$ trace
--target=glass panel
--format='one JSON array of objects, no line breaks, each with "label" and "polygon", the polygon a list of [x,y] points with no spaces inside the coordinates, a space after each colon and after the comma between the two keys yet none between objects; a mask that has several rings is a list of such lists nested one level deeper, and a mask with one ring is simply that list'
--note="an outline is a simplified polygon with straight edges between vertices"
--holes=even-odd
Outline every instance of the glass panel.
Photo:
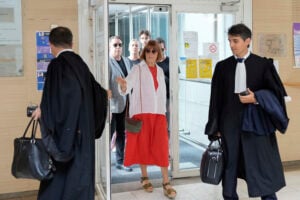
[{"label": "glass panel", "polygon": [[217,61],[231,55],[227,40],[227,30],[234,22],[235,16],[232,14],[218,14],[212,13],[208,14],[196,13],[180,13],[177,15],[178,23],[178,53],[180,73],[179,78],[179,117],[179,170],[186,169],[199,168],[201,155],[209,141],[204,134],[205,125],[207,121],[210,92],[210,82],[213,71],[213,67]]},{"label": "glass panel", "polygon": [[164,39],[166,43],[166,47],[170,46],[169,45],[169,18],[168,7],[155,7],[151,13],[151,36],[154,40],[155,39],[158,37],[160,37]]},{"label": "glass panel", "polygon": [[122,38],[123,48],[123,55],[125,56],[129,56],[128,47],[130,41],[129,24],[129,14],[127,13],[120,17],[118,21],[118,35]]},{"label": "glass panel", "polygon": [[148,10],[144,10],[142,11],[134,12],[133,15],[132,19],[133,21],[132,20],[133,24],[132,22],[133,28],[133,38],[134,38],[138,39],[139,37],[139,32],[144,29],[148,29],[147,24],[147,13],[146,11]]},{"label": "glass panel", "polygon": [[[129,5],[114,4],[109,6],[110,11],[109,30],[109,35],[119,35],[121,38],[124,45],[123,52],[123,56],[129,56],[128,47],[131,38],[139,39],[139,32],[142,30],[150,30],[152,38],[162,37],[166,42],[166,46],[168,47],[169,34],[168,27],[169,23],[169,19],[168,6],[163,6],[157,7],[155,6]],[[130,16],[132,19],[132,24],[130,24]],[[132,35],[129,34],[132,29]],[[148,18],[150,23],[148,23]]]},{"label": "glass panel", "polygon": [[[0,6],[0,77],[17,76],[23,76],[23,60],[22,25],[22,9],[21,0],[2,0]],[[39,63],[48,63],[43,60],[50,60],[50,58],[44,58],[45,52],[39,52],[38,50],[43,49],[42,44],[37,44],[37,61]],[[37,74],[41,72],[39,65],[36,68],[36,72]],[[42,58],[40,60],[40,54]]]}]

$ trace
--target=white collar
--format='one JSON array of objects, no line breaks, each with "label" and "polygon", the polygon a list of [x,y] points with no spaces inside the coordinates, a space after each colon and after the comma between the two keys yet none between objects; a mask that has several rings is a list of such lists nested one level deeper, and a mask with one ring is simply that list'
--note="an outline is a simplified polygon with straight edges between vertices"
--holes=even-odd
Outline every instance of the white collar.
[{"label": "white collar", "polygon": [[57,53],[56,57],[57,57],[62,53],[68,51],[73,52],[73,49],[65,49],[61,50],[61,51]]},{"label": "white collar", "polygon": [[[245,60],[249,57],[250,53],[250,51],[248,51],[246,55],[243,57],[242,58]],[[240,58],[240,57],[238,57],[235,55],[234,54],[235,59]]]}]

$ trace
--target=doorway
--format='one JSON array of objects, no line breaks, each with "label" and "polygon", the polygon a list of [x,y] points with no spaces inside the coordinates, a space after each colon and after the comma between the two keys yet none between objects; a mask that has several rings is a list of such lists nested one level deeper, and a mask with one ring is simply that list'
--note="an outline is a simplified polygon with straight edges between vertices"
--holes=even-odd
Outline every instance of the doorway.
[{"label": "doorway", "polygon": [[[189,1],[177,1],[169,5],[146,4],[132,3],[115,3],[98,0],[99,4],[95,5],[94,9],[96,13],[95,28],[96,45],[95,50],[95,64],[99,79],[108,84],[108,67],[103,67],[108,65],[108,38],[112,35],[119,35],[124,45],[123,56],[128,56],[128,45],[131,38],[138,38],[138,34],[141,29],[149,30],[153,39],[161,36],[166,42],[167,54],[170,58],[170,128],[170,160],[169,175],[173,178],[199,176],[199,167],[202,153],[208,143],[207,137],[203,134],[208,114],[208,104],[210,93],[210,82],[213,69],[215,63],[231,54],[227,40],[227,30],[230,25],[245,20],[249,15],[243,13],[243,9],[250,6],[242,1],[232,1],[230,5],[219,1],[213,3]],[[140,176],[139,166],[133,166],[133,172],[118,171],[115,167],[115,156],[110,143],[109,131],[107,129],[101,144],[104,150],[99,152],[99,158],[103,159],[100,178],[106,187],[107,199],[111,199],[111,194],[124,191],[140,190],[139,180]],[[156,180],[160,186],[160,169],[154,166],[149,168],[149,175],[155,186]],[[200,72],[200,67],[208,70],[204,76]],[[190,70],[196,66],[196,70]],[[108,122],[106,128],[110,127]],[[193,47],[191,51],[188,47]]]},{"label": "doorway", "polygon": [[[109,4],[108,9],[108,22],[109,36],[119,35],[122,41],[122,54],[125,58],[129,56],[128,45],[129,47],[129,42],[133,39],[139,40],[139,34],[141,30],[148,30],[151,35],[151,39],[162,38],[165,42],[166,55],[169,56],[168,50],[169,42],[169,35],[171,28],[170,19],[170,15],[171,7],[167,5],[123,4]],[[118,184],[127,184],[131,182],[135,182],[139,181],[140,177],[140,170],[139,165],[135,165],[131,166],[132,171],[128,172],[129,171],[121,170],[116,168],[116,149],[114,143],[114,137],[112,137],[111,146],[111,182],[112,192],[114,192],[114,186]],[[160,168],[155,166],[148,166],[149,177],[152,179],[159,179],[161,176]],[[170,160],[172,159],[170,155]],[[171,177],[171,170],[170,175]]]}]

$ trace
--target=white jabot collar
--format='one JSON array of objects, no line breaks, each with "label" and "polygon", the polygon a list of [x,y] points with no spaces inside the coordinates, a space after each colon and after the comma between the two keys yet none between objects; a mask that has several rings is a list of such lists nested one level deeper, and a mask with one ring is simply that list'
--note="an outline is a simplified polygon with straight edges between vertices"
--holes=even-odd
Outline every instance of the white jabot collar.
[{"label": "white jabot collar", "polygon": [[[250,54],[250,51],[248,51],[246,55],[243,57],[243,61],[241,62],[237,62],[235,74],[235,86],[234,93],[240,93],[247,90],[247,82],[246,77],[247,77],[246,73],[246,69],[244,61],[247,59]],[[234,57],[237,59],[237,56]]]},{"label": "white jabot collar", "polygon": [[[243,57],[242,58],[245,60],[248,58],[251,52],[249,50],[246,55]],[[234,54],[235,59],[240,58],[240,57],[238,57],[235,55]]]}]

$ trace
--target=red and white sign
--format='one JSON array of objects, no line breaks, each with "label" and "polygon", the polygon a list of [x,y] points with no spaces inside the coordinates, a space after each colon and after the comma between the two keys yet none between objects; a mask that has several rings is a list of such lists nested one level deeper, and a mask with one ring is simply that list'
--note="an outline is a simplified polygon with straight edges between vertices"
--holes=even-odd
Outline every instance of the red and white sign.
[{"label": "red and white sign", "polygon": [[208,48],[210,53],[213,54],[215,54],[216,53],[218,49],[216,44],[215,43],[211,43],[209,46],[209,48]]}]

